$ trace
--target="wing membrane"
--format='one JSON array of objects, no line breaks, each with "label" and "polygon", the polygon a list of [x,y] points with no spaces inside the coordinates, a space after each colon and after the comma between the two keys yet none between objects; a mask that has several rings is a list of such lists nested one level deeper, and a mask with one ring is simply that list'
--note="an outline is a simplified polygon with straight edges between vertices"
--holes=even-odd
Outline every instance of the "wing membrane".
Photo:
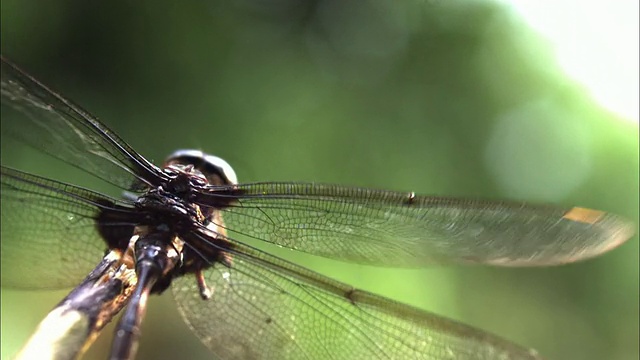
[{"label": "wing membrane", "polygon": [[1,85],[2,113],[2,133],[69,164],[82,169],[112,184],[128,190],[133,188],[134,179],[152,185],[164,176],[160,170],[137,153],[107,127],[78,106],[54,92],[17,67],[2,56],[1,61],[2,70]]},{"label": "wing membrane", "polygon": [[54,289],[75,286],[90,273],[104,253],[107,247],[96,224],[99,218],[104,220],[110,217],[106,213],[120,216],[111,216],[112,220],[103,222],[101,226],[112,234],[123,234],[125,243],[131,233],[133,224],[114,220],[118,218],[135,220],[135,216],[130,216],[126,207],[117,205],[116,201],[88,190],[21,172],[2,166],[1,171],[1,228],[0,253],[2,265],[2,286],[27,289]]},{"label": "wing membrane", "polygon": [[308,183],[259,183],[235,186],[232,190],[212,189],[208,196],[202,195],[202,202],[220,201],[226,191],[233,196],[238,196],[238,203],[224,210],[224,218],[228,229],[236,235],[248,236],[293,249],[330,258],[365,264],[393,266],[424,266],[432,264],[475,263],[509,266],[540,266],[567,263],[592,257],[611,249],[629,239],[635,230],[632,223],[618,216],[584,208],[562,208],[516,203],[421,196],[404,193]]},{"label": "wing membrane", "polygon": [[191,277],[184,277],[174,280],[172,289],[182,315],[199,338],[221,359],[347,359],[351,360],[396,359],[538,359],[536,353],[474,328],[359,290],[246,246],[238,245],[232,253],[232,264],[229,268],[217,263],[206,272],[207,281],[213,292],[213,298],[208,301],[202,300],[194,288],[195,280]]}]

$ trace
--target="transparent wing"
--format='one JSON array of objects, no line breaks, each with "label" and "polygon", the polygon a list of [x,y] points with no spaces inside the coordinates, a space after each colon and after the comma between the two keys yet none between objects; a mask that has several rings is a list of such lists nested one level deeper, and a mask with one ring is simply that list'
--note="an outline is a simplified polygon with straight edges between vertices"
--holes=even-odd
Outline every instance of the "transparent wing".
[{"label": "transparent wing", "polygon": [[[27,289],[54,289],[75,286],[91,272],[108,247],[102,237],[108,235],[112,238],[121,237],[125,245],[132,232],[133,224],[128,221],[135,221],[135,216],[125,207],[116,205],[114,200],[84,189],[21,172],[2,166],[1,171],[0,205],[1,223],[0,253],[2,266],[1,279],[2,287],[9,287]],[[97,226],[97,219],[101,220],[101,228]]]},{"label": "transparent wing", "polygon": [[214,294],[210,300],[202,300],[198,294],[193,277],[187,276],[175,279],[172,288],[180,312],[197,336],[221,359],[335,359],[356,360],[391,359],[538,359],[535,351],[525,349],[483,331],[351,287],[254,249],[238,245],[233,252],[230,268],[217,263],[206,272],[206,280]]},{"label": "transparent wing", "polygon": [[297,183],[256,183],[236,186],[232,188],[211,188],[209,194],[200,194],[200,203],[214,204],[229,196],[239,198],[234,205],[225,209],[223,216],[227,227],[235,237],[248,236],[293,249],[329,258],[379,266],[424,266],[432,264],[465,263],[477,263],[506,266],[537,266],[567,263],[592,257],[611,249],[633,236],[634,224],[618,216],[594,210],[576,207],[566,209],[517,203],[420,196],[412,194],[328,185]]},{"label": "transparent wing", "polygon": [[157,184],[164,175],[160,170],[137,153],[114,133],[87,112],[48,88],[10,62],[2,56],[1,61],[2,70],[1,85],[2,115],[2,135],[22,142],[51,156],[90,173],[112,184],[128,190],[132,188],[134,183],[144,182],[150,185]]}]

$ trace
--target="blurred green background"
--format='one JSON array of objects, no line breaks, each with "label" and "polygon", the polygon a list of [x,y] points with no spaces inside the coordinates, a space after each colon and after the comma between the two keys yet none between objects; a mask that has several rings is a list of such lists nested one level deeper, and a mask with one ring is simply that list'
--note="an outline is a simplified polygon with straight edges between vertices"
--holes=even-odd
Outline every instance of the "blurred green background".
[{"label": "blurred green background", "polygon": [[[227,159],[234,167],[241,181],[292,180],[327,182],[442,195],[513,199],[590,207],[617,213],[638,221],[638,126],[599,106],[586,91],[562,72],[547,43],[504,6],[481,1],[324,1],[262,0],[170,2],[37,2],[1,0],[1,52],[103,120],[141,153],[157,163],[176,148],[199,148]],[[469,268],[387,269],[351,266],[320,259],[304,262],[311,268],[359,287],[468,323],[538,350],[549,359],[629,359],[638,357],[638,236],[619,248],[592,261],[552,268],[532,269]],[[176,311],[170,293],[152,299],[145,324],[138,359],[211,359],[211,355],[190,332]],[[16,352],[47,312],[69,291],[17,291],[2,288],[2,359]],[[3,157],[3,163],[36,172],[48,159]],[[104,359],[110,344],[110,327],[84,358]],[[67,169],[48,169],[39,173],[63,180]]]}]

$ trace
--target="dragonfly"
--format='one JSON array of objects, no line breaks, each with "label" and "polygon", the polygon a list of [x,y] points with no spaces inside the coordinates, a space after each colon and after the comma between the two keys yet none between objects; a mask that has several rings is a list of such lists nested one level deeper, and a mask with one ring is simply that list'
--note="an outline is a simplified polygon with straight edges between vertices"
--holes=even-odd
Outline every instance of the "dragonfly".
[{"label": "dragonfly", "polygon": [[[104,298],[113,303],[109,317],[123,310],[112,345],[111,359],[133,359],[148,295],[172,291],[182,318],[218,359],[540,359],[538,352],[474,327],[336,281],[251,245],[250,239],[343,262],[389,267],[421,267],[439,265],[548,266],[574,262],[597,256],[623,243],[634,234],[634,224],[621,216],[585,208],[432,196],[345,186],[298,182],[239,183],[231,166],[221,159],[198,150],[177,150],[159,167],[150,162],[95,117],[2,57],[2,136],[87,173],[120,190],[122,198],[1,165],[2,232],[2,287],[22,289],[55,289],[76,287],[64,301],[82,298],[94,304]],[[101,283],[111,286],[100,294],[87,292]],[[40,267],[27,260],[38,254],[45,254]]]}]

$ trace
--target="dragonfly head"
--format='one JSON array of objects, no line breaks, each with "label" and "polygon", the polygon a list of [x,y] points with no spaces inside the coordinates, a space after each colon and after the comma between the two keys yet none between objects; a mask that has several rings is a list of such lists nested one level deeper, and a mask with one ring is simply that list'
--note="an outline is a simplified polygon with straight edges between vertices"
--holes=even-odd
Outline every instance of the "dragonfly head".
[{"label": "dragonfly head", "polygon": [[210,185],[230,185],[237,184],[237,176],[231,166],[224,160],[215,156],[207,154],[199,150],[178,150],[167,157],[164,164],[164,168],[174,172],[178,169],[192,173],[194,169],[201,173],[206,179]]}]

